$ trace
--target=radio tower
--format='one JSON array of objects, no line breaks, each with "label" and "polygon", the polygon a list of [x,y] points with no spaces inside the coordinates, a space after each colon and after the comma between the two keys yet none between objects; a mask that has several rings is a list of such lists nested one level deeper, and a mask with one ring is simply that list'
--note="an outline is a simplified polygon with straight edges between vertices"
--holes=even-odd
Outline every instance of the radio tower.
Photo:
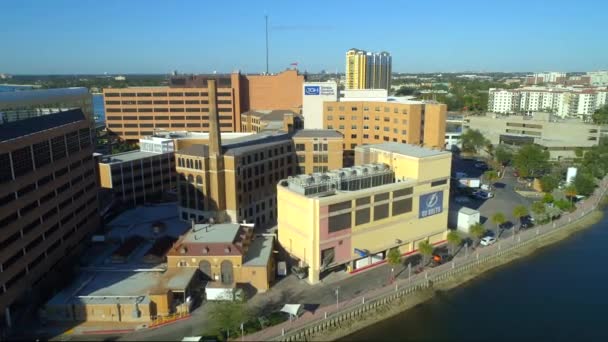
[{"label": "radio tower", "polygon": [[268,76],[269,72],[269,58],[268,53],[269,55],[268,40],[268,17],[269,16],[265,15],[265,33],[266,51],[266,73]]}]

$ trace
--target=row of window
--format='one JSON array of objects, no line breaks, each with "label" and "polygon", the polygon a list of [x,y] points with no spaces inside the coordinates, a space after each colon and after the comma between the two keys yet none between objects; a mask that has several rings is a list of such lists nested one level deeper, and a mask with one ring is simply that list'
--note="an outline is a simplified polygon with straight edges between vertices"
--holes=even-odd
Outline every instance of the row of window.
[{"label": "row of window", "polygon": [[[394,109],[393,107],[393,113],[397,114],[401,112],[403,114],[407,114],[408,110],[405,108],[401,108],[401,111],[399,108],[395,107]],[[391,112],[391,108],[389,107],[383,107],[383,112],[387,113]],[[377,106],[373,108],[375,112],[381,112],[381,106]],[[363,110],[364,112],[368,112],[370,111],[370,107],[368,106],[363,106]],[[329,112],[334,111],[334,107],[332,106],[327,106],[327,111]],[[358,111],[358,107],[356,106],[351,106],[350,109],[352,111]],[[345,106],[339,106],[338,109],[340,111],[345,111]]]},{"label": "row of window", "polygon": [[[107,108],[105,111],[108,113],[141,113],[164,112],[208,112],[211,110],[207,107],[185,107],[187,108],[179,107],[173,107],[169,108]],[[222,113],[229,112],[233,112],[232,108],[217,108],[217,112]]]},{"label": "row of window", "polygon": [[[373,207],[373,221],[378,221],[393,216],[405,214],[412,211],[413,198],[408,198],[392,201],[392,209],[389,213],[389,203],[379,204],[372,207],[363,208],[359,209],[354,212],[355,219],[354,226],[357,226],[369,223],[371,219],[371,210]],[[352,216],[352,211],[328,217],[328,231],[332,233],[351,228],[353,227]]]},{"label": "row of window", "polygon": [[[395,124],[399,124],[400,122],[405,125],[408,123],[407,119],[403,119],[393,118],[392,122]],[[339,121],[345,121],[345,116],[341,114],[338,118]],[[391,119],[388,117],[383,117],[382,121],[387,122],[391,122]],[[333,121],[333,115],[329,115],[326,117],[327,121]],[[351,116],[351,121],[358,121],[359,117],[357,116]],[[363,119],[365,121],[370,121],[370,117],[368,116],[364,116]],[[381,121],[379,116],[375,116],[373,121]]]},{"label": "row of window", "polygon": [[[183,96],[190,97],[195,97],[200,96],[205,97],[209,95],[208,92],[196,92],[192,91],[184,92],[177,92],[174,91],[170,92],[157,92],[129,93],[125,92],[115,93],[105,93],[104,96],[107,97],[152,97],[150,96],[159,97],[175,96],[179,97]],[[231,96],[231,92],[217,92],[216,96]]]},{"label": "row of window", "polygon": [[[109,115],[105,118],[109,121],[117,120],[121,121],[122,120],[138,120],[142,121],[161,120],[172,120],[170,121],[179,120],[201,120],[208,121],[210,116],[200,116],[194,115],[196,116],[187,115],[189,116],[155,116],[119,116]],[[233,117],[229,115],[220,115],[219,118],[220,122],[227,120],[232,121]]]},{"label": "row of window", "polygon": [[9,153],[0,154],[0,183],[4,183],[13,180],[13,173],[15,179],[51,163],[51,161],[57,161],[78,152],[82,149],[89,147],[92,143],[90,134],[90,130],[87,128],[76,131],[28,146],[17,149]]},{"label": "row of window", "polygon": [[[169,105],[167,104],[173,105],[177,105],[204,104],[208,105],[210,101],[206,100],[169,100],[171,101],[163,100],[157,100],[153,101],[149,100],[131,101],[133,100],[115,101],[111,101],[109,100],[104,102],[107,105]],[[232,104],[231,100],[217,100],[216,102],[219,104]]]}]

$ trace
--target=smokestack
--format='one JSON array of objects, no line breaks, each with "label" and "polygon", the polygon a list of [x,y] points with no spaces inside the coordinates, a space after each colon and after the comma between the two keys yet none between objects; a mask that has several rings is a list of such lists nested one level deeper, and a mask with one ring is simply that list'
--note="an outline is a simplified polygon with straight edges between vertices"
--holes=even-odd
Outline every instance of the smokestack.
[{"label": "smokestack", "polygon": [[209,107],[209,140],[210,156],[220,156],[222,152],[221,151],[221,140],[219,124],[219,120],[217,108],[216,87],[216,80],[207,80],[208,87]]}]

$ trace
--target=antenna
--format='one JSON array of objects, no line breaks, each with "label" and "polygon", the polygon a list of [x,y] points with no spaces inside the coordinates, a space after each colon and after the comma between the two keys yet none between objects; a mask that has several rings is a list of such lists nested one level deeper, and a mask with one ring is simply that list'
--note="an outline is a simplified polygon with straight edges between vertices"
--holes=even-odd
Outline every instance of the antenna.
[{"label": "antenna", "polygon": [[268,76],[269,72],[269,60],[268,53],[269,55],[268,42],[268,17],[269,16],[265,15],[265,28],[266,46],[266,73]]}]

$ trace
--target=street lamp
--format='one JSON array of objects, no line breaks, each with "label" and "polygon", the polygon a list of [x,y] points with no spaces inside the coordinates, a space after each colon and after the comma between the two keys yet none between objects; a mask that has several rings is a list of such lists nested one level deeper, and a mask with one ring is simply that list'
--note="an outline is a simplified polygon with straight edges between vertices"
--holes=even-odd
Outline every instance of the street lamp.
[{"label": "street lamp", "polygon": [[336,301],[336,309],[340,308],[339,307],[339,291],[340,287],[339,286],[335,289]]}]

